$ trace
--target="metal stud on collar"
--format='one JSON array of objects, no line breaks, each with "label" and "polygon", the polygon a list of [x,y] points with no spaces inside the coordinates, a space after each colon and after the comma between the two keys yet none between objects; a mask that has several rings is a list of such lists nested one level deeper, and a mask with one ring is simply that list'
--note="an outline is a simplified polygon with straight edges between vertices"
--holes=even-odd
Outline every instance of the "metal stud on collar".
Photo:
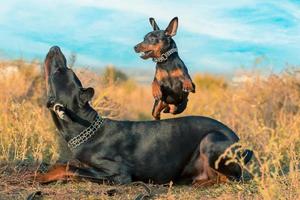
[{"label": "metal stud on collar", "polygon": [[162,54],[161,55],[159,58],[153,58],[153,61],[156,62],[162,62],[167,60],[170,55],[176,52],[178,52],[177,48],[172,48],[174,49],[171,49],[168,51]]}]

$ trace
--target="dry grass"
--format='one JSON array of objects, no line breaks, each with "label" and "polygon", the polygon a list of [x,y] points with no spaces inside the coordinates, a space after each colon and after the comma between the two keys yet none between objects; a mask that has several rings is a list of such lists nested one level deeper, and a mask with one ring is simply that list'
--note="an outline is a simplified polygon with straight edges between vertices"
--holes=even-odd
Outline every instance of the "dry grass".
[{"label": "dry grass", "polygon": [[[209,75],[198,75],[194,77],[197,87],[197,93],[190,95],[190,101],[184,115],[202,115],[209,116],[223,122],[237,132],[241,139],[242,144],[255,150],[256,161],[245,168],[253,175],[253,179],[245,183],[230,183],[223,185],[217,185],[210,188],[197,188],[186,186],[160,186],[150,185],[157,199],[296,199],[300,197],[300,100],[300,82],[299,75],[292,70],[278,75],[272,75],[263,78],[258,74],[250,75],[251,79],[238,85],[232,85],[223,78]],[[43,161],[53,163],[58,157],[54,140],[55,130],[48,112],[44,106],[43,79],[37,63],[25,63],[21,61],[0,62],[0,85],[1,89],[0,100],[0,199],[23,199],[31,192],[42,189],[46,199],[131,199],[138,193],[143,191],[139,186],[109,186],[86,182],[65,184],[57,183],[45,186],[28,184],[21,179],[26,173],[34,171],[37,164]],[[134,81],[130,79],[104,86],[103,82],[104,78],[90,72],[81,70],[79,75],[85,85],[92,86],[96,89],[96,96],[93,102],[94,106],[102,115],[118,119],[151,119],[152,99],[150,87],[139,85]],[[107,189],[117,188],[117,195],[110,197],[104,193]],[[7,67],[12,65],[18,68],[12,73],[3,73]],[[175,117],[170,115],[163,115],[163,117]]]}]

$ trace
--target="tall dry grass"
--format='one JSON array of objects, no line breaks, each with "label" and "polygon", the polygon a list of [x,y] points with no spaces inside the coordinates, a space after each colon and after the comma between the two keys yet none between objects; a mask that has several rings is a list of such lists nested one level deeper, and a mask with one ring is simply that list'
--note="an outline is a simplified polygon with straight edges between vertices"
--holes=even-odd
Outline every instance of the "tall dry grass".
[{"label": "tall dry grass", "polygon": [[[297,72],[290,70],[278,75],[273,74],[267,77],[263,77],[258,74],[251,74],[247,81],[239,84],[232,84],[222,77],[198,74],[194,76],[197,92],[190,95],[188,107],[183,115],[205,115],[221,121],[237,132],[241,139],[242,144],[253,149],[256,157],[250,166],[244,166],[253,177],[250,186],[241,188],[246,194],[248,189],[254,199],[298,199],[300,195],[300,104],[300,78]],[[13,163],[18,161],[41,162],[41,161],[54,162],[57,157],[56,147],[54,138],[55,130],[50,119],[49,113],[44,106],[44,84],[38,62],[26,63],[22,61],[1,62],[0,71],[10,65],[17,66],[17,71],[7,75],[0,74],[0,85],[1,89],[0,98],[0,162]],[[93,86],[96,90],[96,95],[92,103],[101,115],[117,119],[146,120],[151,119],[151,112],[153,101],[149,86],[140,85],[130,78],[117,82],[109,80],[110,84],[103,84],[103,80],[107,81],[108,77],[102,77],[86,70],[77,70],[80,78],[85,86]],[[175,116],[162,114],[163,118]]]}]

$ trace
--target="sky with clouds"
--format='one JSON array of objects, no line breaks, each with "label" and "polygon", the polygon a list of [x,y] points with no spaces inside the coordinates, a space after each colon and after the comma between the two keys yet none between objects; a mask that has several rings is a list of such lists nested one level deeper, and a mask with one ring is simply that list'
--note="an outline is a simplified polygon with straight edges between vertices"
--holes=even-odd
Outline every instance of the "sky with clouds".
[{"label": "sky with clouds", "polygon": [[49,48],[53,45],[59,45],[67,57],[74,51],[77,55],[77,64],[92,67],[113,64],[121,68],[153,68],[154,63],[150,60],[142,60],[133,50],[133,46],[142,40],[145,34],[152,30],[147,18],[154,17],[161,28],[165,27],[174,16],[179,16],[179,28],[174,38],[179,49],[179,54],[189,68],[193,71],[198,71],[222,73],[229,73],[241,68],[248,68],[255,67],[275,71],[281,71],[287,64],[299,66],[300,62],[300,0],[267,1],[257,0],[232,0],[228,1],[220,0],[203,1],[195,0],[179,1],[153,0],[149,1],[139,0],[118,1],[110,0],[14,0],[1,0],[0,5],[0,57],[7,58],[43,59]]}]

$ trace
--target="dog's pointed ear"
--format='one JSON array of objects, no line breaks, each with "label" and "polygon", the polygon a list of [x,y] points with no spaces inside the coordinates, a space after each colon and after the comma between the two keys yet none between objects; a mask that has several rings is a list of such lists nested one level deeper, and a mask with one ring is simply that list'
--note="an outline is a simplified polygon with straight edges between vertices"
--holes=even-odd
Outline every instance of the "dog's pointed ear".
[{"label": "dog's pointed ear", "polygon": [[154,31],[159,30],[160,30],[156,22],[155,23],[155,19],[151,17],[150,19],[149,17],[149,21],[151,25],[152,26]]},{"label": "dog's pointed ear", "polygon": [[87,88],[81,88],[80,90],[79,97],[82,104],[83,105],[89,101],[93,98],[95,92],[93,88],[89,87]]},{"label": "dog's pointed ear", "polygon": [[174,17],[170,22],[168,26],[165,31],[165,34],[172,37],[172,36],[176,35],[177,30],[178,26],[178,17]]}]

